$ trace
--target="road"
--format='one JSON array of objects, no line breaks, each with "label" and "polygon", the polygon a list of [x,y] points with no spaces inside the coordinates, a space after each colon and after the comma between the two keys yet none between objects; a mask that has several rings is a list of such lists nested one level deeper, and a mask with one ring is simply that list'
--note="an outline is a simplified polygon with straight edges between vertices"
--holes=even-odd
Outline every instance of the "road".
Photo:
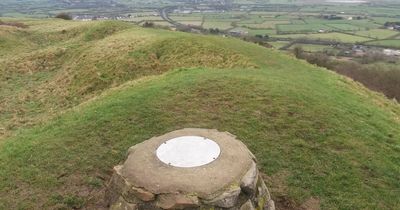
[{"label": "road", "polygon": [[175,6],[169,6],[167,7],[161,8],[159,11],[159,13],[163,20],[167,21],[168,22],[176,27],[188,27],[188,26],[181,24],[175,21],[170,18],[169,19],[168,13],[179,7]]}]

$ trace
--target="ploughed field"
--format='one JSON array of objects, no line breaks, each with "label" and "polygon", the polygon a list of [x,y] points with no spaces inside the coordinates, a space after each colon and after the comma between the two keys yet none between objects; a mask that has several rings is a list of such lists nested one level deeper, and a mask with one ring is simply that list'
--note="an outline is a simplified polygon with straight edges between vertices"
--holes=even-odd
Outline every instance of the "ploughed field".
[{"label": "ploughed field", "polygon": [[213,128],[236,134],[258,158],[260,168],[278,208],[285,209],[307,208],[311,205],[323,209],[400,209],[400,108],[398,104],[344,77],[270,49],[231,38],[197,35],[154,29],[147,29],[120,22],[80,22],[56,20],[8,19],[25,24],[29,27],[0,26],[0,209],[63,209],[80,208],[99,209],[104,207],[103,194],[113,166],[124,160],[127,148],[154,136],[185,127]]}]

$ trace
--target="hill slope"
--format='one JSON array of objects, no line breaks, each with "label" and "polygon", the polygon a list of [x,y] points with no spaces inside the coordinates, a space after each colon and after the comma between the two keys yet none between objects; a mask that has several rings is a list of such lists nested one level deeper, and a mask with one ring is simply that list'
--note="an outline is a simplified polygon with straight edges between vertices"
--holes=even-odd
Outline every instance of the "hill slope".
[{"label": "hill slope", "polygon": [[215,128],[233,133],[247,145],[257,157],[279,208],[294,209],[313,203],[324,209],[400,209],[400,186],[400,109],[398,105],[345,78],[274,51],[233,39],[185,34],[160,30],[139,28],[119,22],[81,23],[77,22],[20,20],[31,26],[26,29],[0,27],[1,33],[13,34],[4,43],[22,39],[30,41],[11,45],[0,57],[1,111],[0,122],[5,131],[0,144],[0,209],[35,209],[80,208],[98,209],[103,207],[102,196],[104,185],[110,177],[111,168],[122,160],[128,147],[154,136],[185,127]]}]

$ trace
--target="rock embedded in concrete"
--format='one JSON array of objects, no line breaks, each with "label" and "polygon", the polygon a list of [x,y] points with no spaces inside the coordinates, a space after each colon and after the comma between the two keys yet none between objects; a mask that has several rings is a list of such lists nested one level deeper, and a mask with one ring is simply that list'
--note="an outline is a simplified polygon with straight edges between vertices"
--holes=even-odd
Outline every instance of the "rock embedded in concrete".
[{"label": "rock embedded in concrete", "polygon": [[113,168],[113,174],[110,181],[109,186],[106,191],[106,196],[105,198],[106,202],[111,203],[113,203],[117,201],[119,197],[127,192],[130,186],[130,184],[122,177],[121,172],[122,165],[118,165]]},{"label": "rock embedded in concrete", "polygon": [[137,210],[137,204],[133,204],[126,201],[125,200],[124,198],[120,197],[114,204],[110,206],[110,210]]},{"label": "rock embedded in concrete", "polygon": [[[127,159],[123,164],[114,167],[114,171],[107,188],[105,198],[111,210],[152,210],[175,209],[198,210],[205,209],[228,210],[276,210],[268,190],[258,171],[255,158],[243,143],[237,140],[235,136],[226,132],[220,132],[216,130],[198,129],[184,129],[171,132],[159,137],[155,137],[129,148]],[[219,157],[215,160],[205,165],[188,168],[176,167],[164,163],[157,158],[155,152],[159,145],[170,139],[181,136],[200,136],[215,141],[221,149]]]},{"label": "rock embedded in concrete", "polygon": [[240,210],[255,210],[255,209],[251,200],[248,200],[247,202],[243,204],[240,208]]},{"label": "rock embedded in concrete", "polygon": [[204,203],[214,206],[225,208],[230,208],[235,206],[238,200],[241,191],[240,187],[231,187],[231,188],[225,191],[219,195],[215,198],[211,200],[205,200]]},{"label": "rock embedded in concrete", "polygon": [[195,196],[189,195],[185,195],[178,193],[174,194],[162,194],[158,196],[158,199],[156,205],[161,208],[164,209],[185,209],[197,207],[199,206],[199,199]]},{"label": "rock embedded in concrete", "polygon": [[258,188],[257,186],[258,192],[258,197],[264,199],[266,201],[272,200],[271,199],[271,197],[268,189],[265,183],[261,178],[260,176],[259,180],[260,180],[257,184]]},{"label": "rock embedded in concrete", "polygon": [[258,170],[255,162],[254,161],[251,165],[250,169],[248,170],[244,176],[241,181],[240,186],[243,191],[248,194],[252,194],[255,192],[257,183],[258,181]]},{"label": "rock embedded in concrete", "polygon": [[264,210],[275,210],[275,204],[273,200],[271,198],[264,206]]},{"label": "rock embedded in concrete", "polygon": [[128,191],[128,194],[130,194],[144,201],[151,201],[155,199],[155,195],[152,193],[141,188],[136,187],[132,186]]}]

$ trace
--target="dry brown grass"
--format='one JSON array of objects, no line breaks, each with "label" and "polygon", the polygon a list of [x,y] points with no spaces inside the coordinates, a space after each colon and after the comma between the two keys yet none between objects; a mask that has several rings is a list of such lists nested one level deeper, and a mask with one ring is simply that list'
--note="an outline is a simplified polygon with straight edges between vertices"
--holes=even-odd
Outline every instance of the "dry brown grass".
[{"label": "dry brown grass", "polygon": [[23,23],[19,22],[5,22],[1,20],[0,21],[0,27],[1,25],[6,26],[8,26],[20,28],[28,28],[29,26]]}]

